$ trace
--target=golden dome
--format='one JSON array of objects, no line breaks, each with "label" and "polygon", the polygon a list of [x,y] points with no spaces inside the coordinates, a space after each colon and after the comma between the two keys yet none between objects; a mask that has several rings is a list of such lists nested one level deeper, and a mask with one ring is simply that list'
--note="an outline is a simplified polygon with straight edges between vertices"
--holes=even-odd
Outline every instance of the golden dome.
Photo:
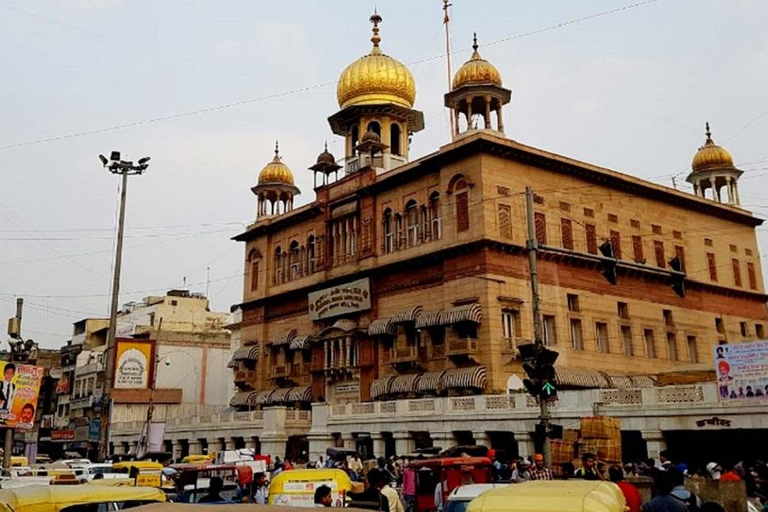
[{"label": "golden dome", "polygon": [[370,53],[353,62],[341,73],[337,86],[337,98],[341,109],[355,105],[385,104],[390,103],[412,109],[416,96],[415,80],[406,66],[395,59],[382,53],[379,47],[380,38],[378,25],[383,19],[376,13],[369,18],[373,25],[373,47]]},{"label": "golden dome", "polygon": [[502,87],[502,78],[500,73],[497,68],[487,61],[481,58],[478,49],[477,38],[475,33],[473,48],[473,53],[470,59],[459,68],[453,80],[452,89],[455,90],[463,86],[472,85],[485,85],[490,84]]},{"label": "golden dome", "polygon": [[706,123],[706,139],[705,143],[694,156],[691,167],[694,172],[722,168],[734,168],[733,159],[729,152],[720,146],[716,145],[712,139],[710,130],[709,123]]},{"label": "golden dome", "polygon": [[262,169],[259,175],[258,182],[259,185],[270,184],[283,184],[285,185],[294,186],[294,178],[292,172],[287,165],[283,163],[279,154],[279,149],[277,143],[276,144],[274,158]]}]

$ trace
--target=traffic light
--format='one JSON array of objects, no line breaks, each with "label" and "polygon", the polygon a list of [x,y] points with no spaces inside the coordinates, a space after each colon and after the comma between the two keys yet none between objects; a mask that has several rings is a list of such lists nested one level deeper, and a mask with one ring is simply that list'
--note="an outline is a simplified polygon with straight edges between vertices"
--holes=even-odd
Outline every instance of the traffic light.
[{"label": "traffic light", "polygon": [[[668,283],[679,297],[686,297],[685,282],[685,275],[682,275],[675,273],[669,275]],[[669,265],[672,270],[676,272],[683,273],[682,267],[682,263],[679,257],[675,257],[669,261]]]},{"label": "traffic light", "polygon": [[554,364],[559,354],[538,344],[527,344],[519,347],[522,358],[527,361],[522,366],[528,378],[523,379],[523,383],[530,394],[534,397],[545,400],[554,399],[557,395],[557,390],[555,380],[555,373]]},{"label": "traffic light", "polygon": [[611,241],[606,241],[598,247],[603,256],[602,263],[603,270],[602,275],[607,279],[610,284],[615,285],[617,284],[617,262],[613,246]]}]

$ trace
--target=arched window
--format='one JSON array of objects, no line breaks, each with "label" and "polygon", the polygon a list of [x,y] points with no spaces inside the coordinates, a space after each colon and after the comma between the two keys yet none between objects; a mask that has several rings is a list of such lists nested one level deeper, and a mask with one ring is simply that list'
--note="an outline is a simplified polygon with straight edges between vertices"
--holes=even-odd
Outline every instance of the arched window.
[{"label": "arched window", "polygon": [[403,220],[401,214],[395,214],[395,248],[399,249],[402,247],[404,239],[403,226]]},{"label": "arched window", "polygon": [[315,258],[316,246],[315,239],[314,235],[309,235],[307,243],[307,264],[308,274],[312,275],[315,271]]},{"label": "arched window", "polygon": [[351,131],[352,149],[354,152],[354,149],[357,145],[359,141],[359,129],[357,125],[353,126]]},{"label": "arched window", "polygon": [[440,206],[440,195],[438,191],[433,191],[429,198],[429,216],[431,227],[431,236],[433,240],[437,240],[441,239],[442,233]]},{"label": "arched window", "polygon": [[410,200],[406,205],[407,238],[407,245],[410,247],[417,245],[419,240],[419,215],[417,205],[415,200]]},{"label": "arched window", "polygon": [[457,231],[460,232],[468,231],[470,226],[469,211],[469,206],[468,183],[463,179],[458,179],[454,185],[454,189],[456,205],[456,219]]},{"label": "arched window", "polygon": [[383,221],[384,245],[385,253],[391,253],[394,248],[394,244],[392,228],[392,210],[388,208],[384,210]]},{"label": "arched window", "polygon": [[274,285],[280,285],[283,281],[282,250],[279,245],[275,249],[274,262],[273,261],[275,271],[274,274]]},{"label": "arched window", "polygon": [[393,123],[390,128],[390,143],[391,153],[398,155],[402,155],[401,142],[401,130],[399,124]]},{"label": "arched window", "polygon": [[290,280],[298,279],[301,275],[301,263],[299,249],[299,245],[297,241],[293,241],[290,245],[290,259],[289,263],[290,267]]},{"label": "arched window", "polygon": [[371,131],[375,133],[380,137],[381,135],[381,128],[380,124],[376,121],[372,121],[368,123],[367,127],[367,131]]},{"label": "arched window", "polygon": [[249,253],[247,260],[248,262],[250,274],[250,288],[252,292],[258,289],[259,271],[259,265],[261,257],[260,252],[256,249],[252,249]]}]

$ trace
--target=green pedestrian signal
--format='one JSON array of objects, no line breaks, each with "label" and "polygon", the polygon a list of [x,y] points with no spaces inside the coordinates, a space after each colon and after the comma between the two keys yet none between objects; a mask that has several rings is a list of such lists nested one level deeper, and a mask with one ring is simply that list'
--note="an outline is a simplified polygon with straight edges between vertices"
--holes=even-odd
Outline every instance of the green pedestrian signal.
[{"label": "green pedestrian signal", "polygon": [[541,390],[541,395],[540,393],[541,398],[547,399],[555,397],[557,394],[557,390],[555,385],[552,382],[548,381],[542,385]]}]

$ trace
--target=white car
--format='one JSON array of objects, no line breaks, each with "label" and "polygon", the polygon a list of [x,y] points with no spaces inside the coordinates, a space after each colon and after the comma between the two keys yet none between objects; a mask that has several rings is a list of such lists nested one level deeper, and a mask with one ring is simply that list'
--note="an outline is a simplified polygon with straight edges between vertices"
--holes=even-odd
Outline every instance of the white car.
[{"label": "white car", "polygon": [[465,512],[470,502],[484,492],[493,489],[505,487],[510,483],[483,483],[481,484],[472,484],[460,486],[454,489],[449,495],[446,502],[443,507],[443,512]]}]

